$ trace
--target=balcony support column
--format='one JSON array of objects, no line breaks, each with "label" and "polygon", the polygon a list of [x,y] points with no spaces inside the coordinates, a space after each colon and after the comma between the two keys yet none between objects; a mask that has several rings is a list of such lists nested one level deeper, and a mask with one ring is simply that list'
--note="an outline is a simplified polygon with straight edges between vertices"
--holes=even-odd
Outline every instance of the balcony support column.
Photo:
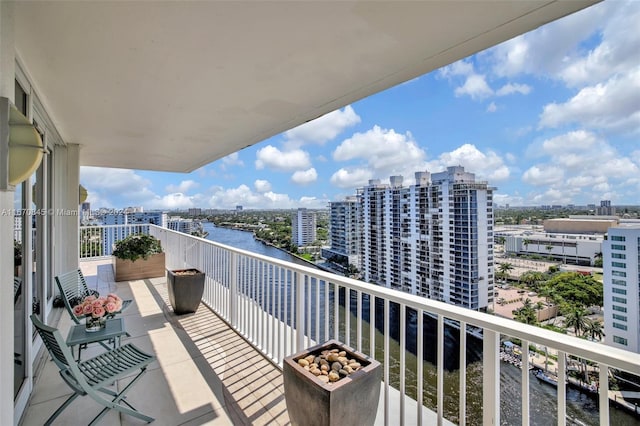
[{"label": "balcony support column", "polygon": [[[9,160],[8,156],[9,128],[9,108],[7,102],[3,102],[0,107],[0,285],[0,339],[3,343],[0,347],[0,425],[12,425],[18,421],[14,419],[14,299],[9,284],[13,282],[14,260],[13,246],[14,212],[14,195],[15,187],[9,184]],[[13,10],[13,2],[4,2],[0,3],[0,97],[4,97],[13,102],[15,95],[15,56]]]},{"label": "balcony support column", "polygon": [[54,214],[53,218],[54,226],[53,250],[54,276],[78,268],[79,262],[79,188],[80,182],[79,145],[69,144],[63,146],[54,146],[54,187],[53,202]]},{"label": "balcony support column", "polygon": [[496,332],[484,328],[483,335],[483,425],[500,425],[500,380],[499,349],[500,335]]}]

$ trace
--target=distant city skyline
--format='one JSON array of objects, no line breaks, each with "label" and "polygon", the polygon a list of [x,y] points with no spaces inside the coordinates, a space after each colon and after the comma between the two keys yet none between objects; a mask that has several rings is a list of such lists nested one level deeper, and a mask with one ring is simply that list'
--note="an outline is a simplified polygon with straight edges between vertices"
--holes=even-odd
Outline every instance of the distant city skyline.
[{"label": "distant city skyline", "polygon": [[148,209],[235,209],[238,204],[245,209],[326,208],[330,201],[340,201],[373,178],[388,182],[389,175],[404,175],[406,185],[411,185],[415,171],[441,172],[449,166],[459,165],[496,188],[493,201],[500,206],[579,205],[600,204],[600,200],[611,200],[612,205],[637,205],[640,185],[640,52],[640,1],[606,1],[453,64],[360,101],[226,157],[187,174],[81,167],[81,182],[88,190],[88,200],[94,209],[141,205]]}]

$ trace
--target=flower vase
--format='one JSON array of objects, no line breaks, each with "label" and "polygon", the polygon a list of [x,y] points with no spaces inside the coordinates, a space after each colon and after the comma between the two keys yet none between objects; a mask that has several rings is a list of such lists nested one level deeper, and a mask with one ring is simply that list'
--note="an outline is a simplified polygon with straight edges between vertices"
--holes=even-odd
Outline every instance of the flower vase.
[{"label": "flower vase", "polygon": [[101,330],[105,328],[106,326],[106,318],[104,317],[95,318],[91,315],[88,315],[85,317],[86,321],[86,331],[89,332],[96,332]]}]

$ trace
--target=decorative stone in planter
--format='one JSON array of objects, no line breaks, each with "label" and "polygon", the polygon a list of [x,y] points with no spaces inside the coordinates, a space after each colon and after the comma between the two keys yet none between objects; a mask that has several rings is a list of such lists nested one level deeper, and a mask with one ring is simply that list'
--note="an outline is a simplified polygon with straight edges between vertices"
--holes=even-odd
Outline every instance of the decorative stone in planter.
[{"label": "decorative stone in planter", "polygon": [[204,286],[205,274],[197,269],[185,269],[181,270],[167,270],[167,279],[169,300],[175,313],[179,315],[196,312],[202,298],[204,290]]},{"label": "decorative stone in planter", "polygon": [[330,340],[322,344],[312,347],[283,359],[283,376],[286,402],[289,417],[293,425],[373,425],[377,414],[382,375],[382,367],[380,363],[336,340]]}]

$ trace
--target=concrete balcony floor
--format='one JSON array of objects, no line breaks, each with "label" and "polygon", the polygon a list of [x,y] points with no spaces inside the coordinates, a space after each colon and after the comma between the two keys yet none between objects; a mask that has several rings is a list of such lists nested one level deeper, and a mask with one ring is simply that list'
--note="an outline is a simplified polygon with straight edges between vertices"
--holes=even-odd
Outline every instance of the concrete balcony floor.
[{"label": "concrete balcony floor", "polygon": [[[165,277],[115,283],[110,261],[82,261],[81,266],[90,288],[97,288],[100,293],[115,292],[124,299],[134,299],[134,303],[123,315],[129,336],[122,339],[158,356],[157,360],[128,394],[127,400],[140,411],[155,418],[154,425],[284,425],[289,423],[283,390],[281,371],[252,347],[207,307],[201,304],[196,314],[176,316],[170,308]],[[34,385],[34,391],[22,422],[24,426],[41,425],[72,392],[59,376],[57,366],[46,355],[40,363]],[[54,425],[87,425],[102,408],[89,397],[79,397],[55,420]],[[111,410],[99,423],[105,425],[134,425],[145,424],[140,420]],[[72,323],[66,311],[58,309],[59,322],[57,326],[65,338]],[[91,345],[82,355],[83,360],[103,350],[100,345]],[[118,387],[126,386],[127,380],[117,382]]]}]

